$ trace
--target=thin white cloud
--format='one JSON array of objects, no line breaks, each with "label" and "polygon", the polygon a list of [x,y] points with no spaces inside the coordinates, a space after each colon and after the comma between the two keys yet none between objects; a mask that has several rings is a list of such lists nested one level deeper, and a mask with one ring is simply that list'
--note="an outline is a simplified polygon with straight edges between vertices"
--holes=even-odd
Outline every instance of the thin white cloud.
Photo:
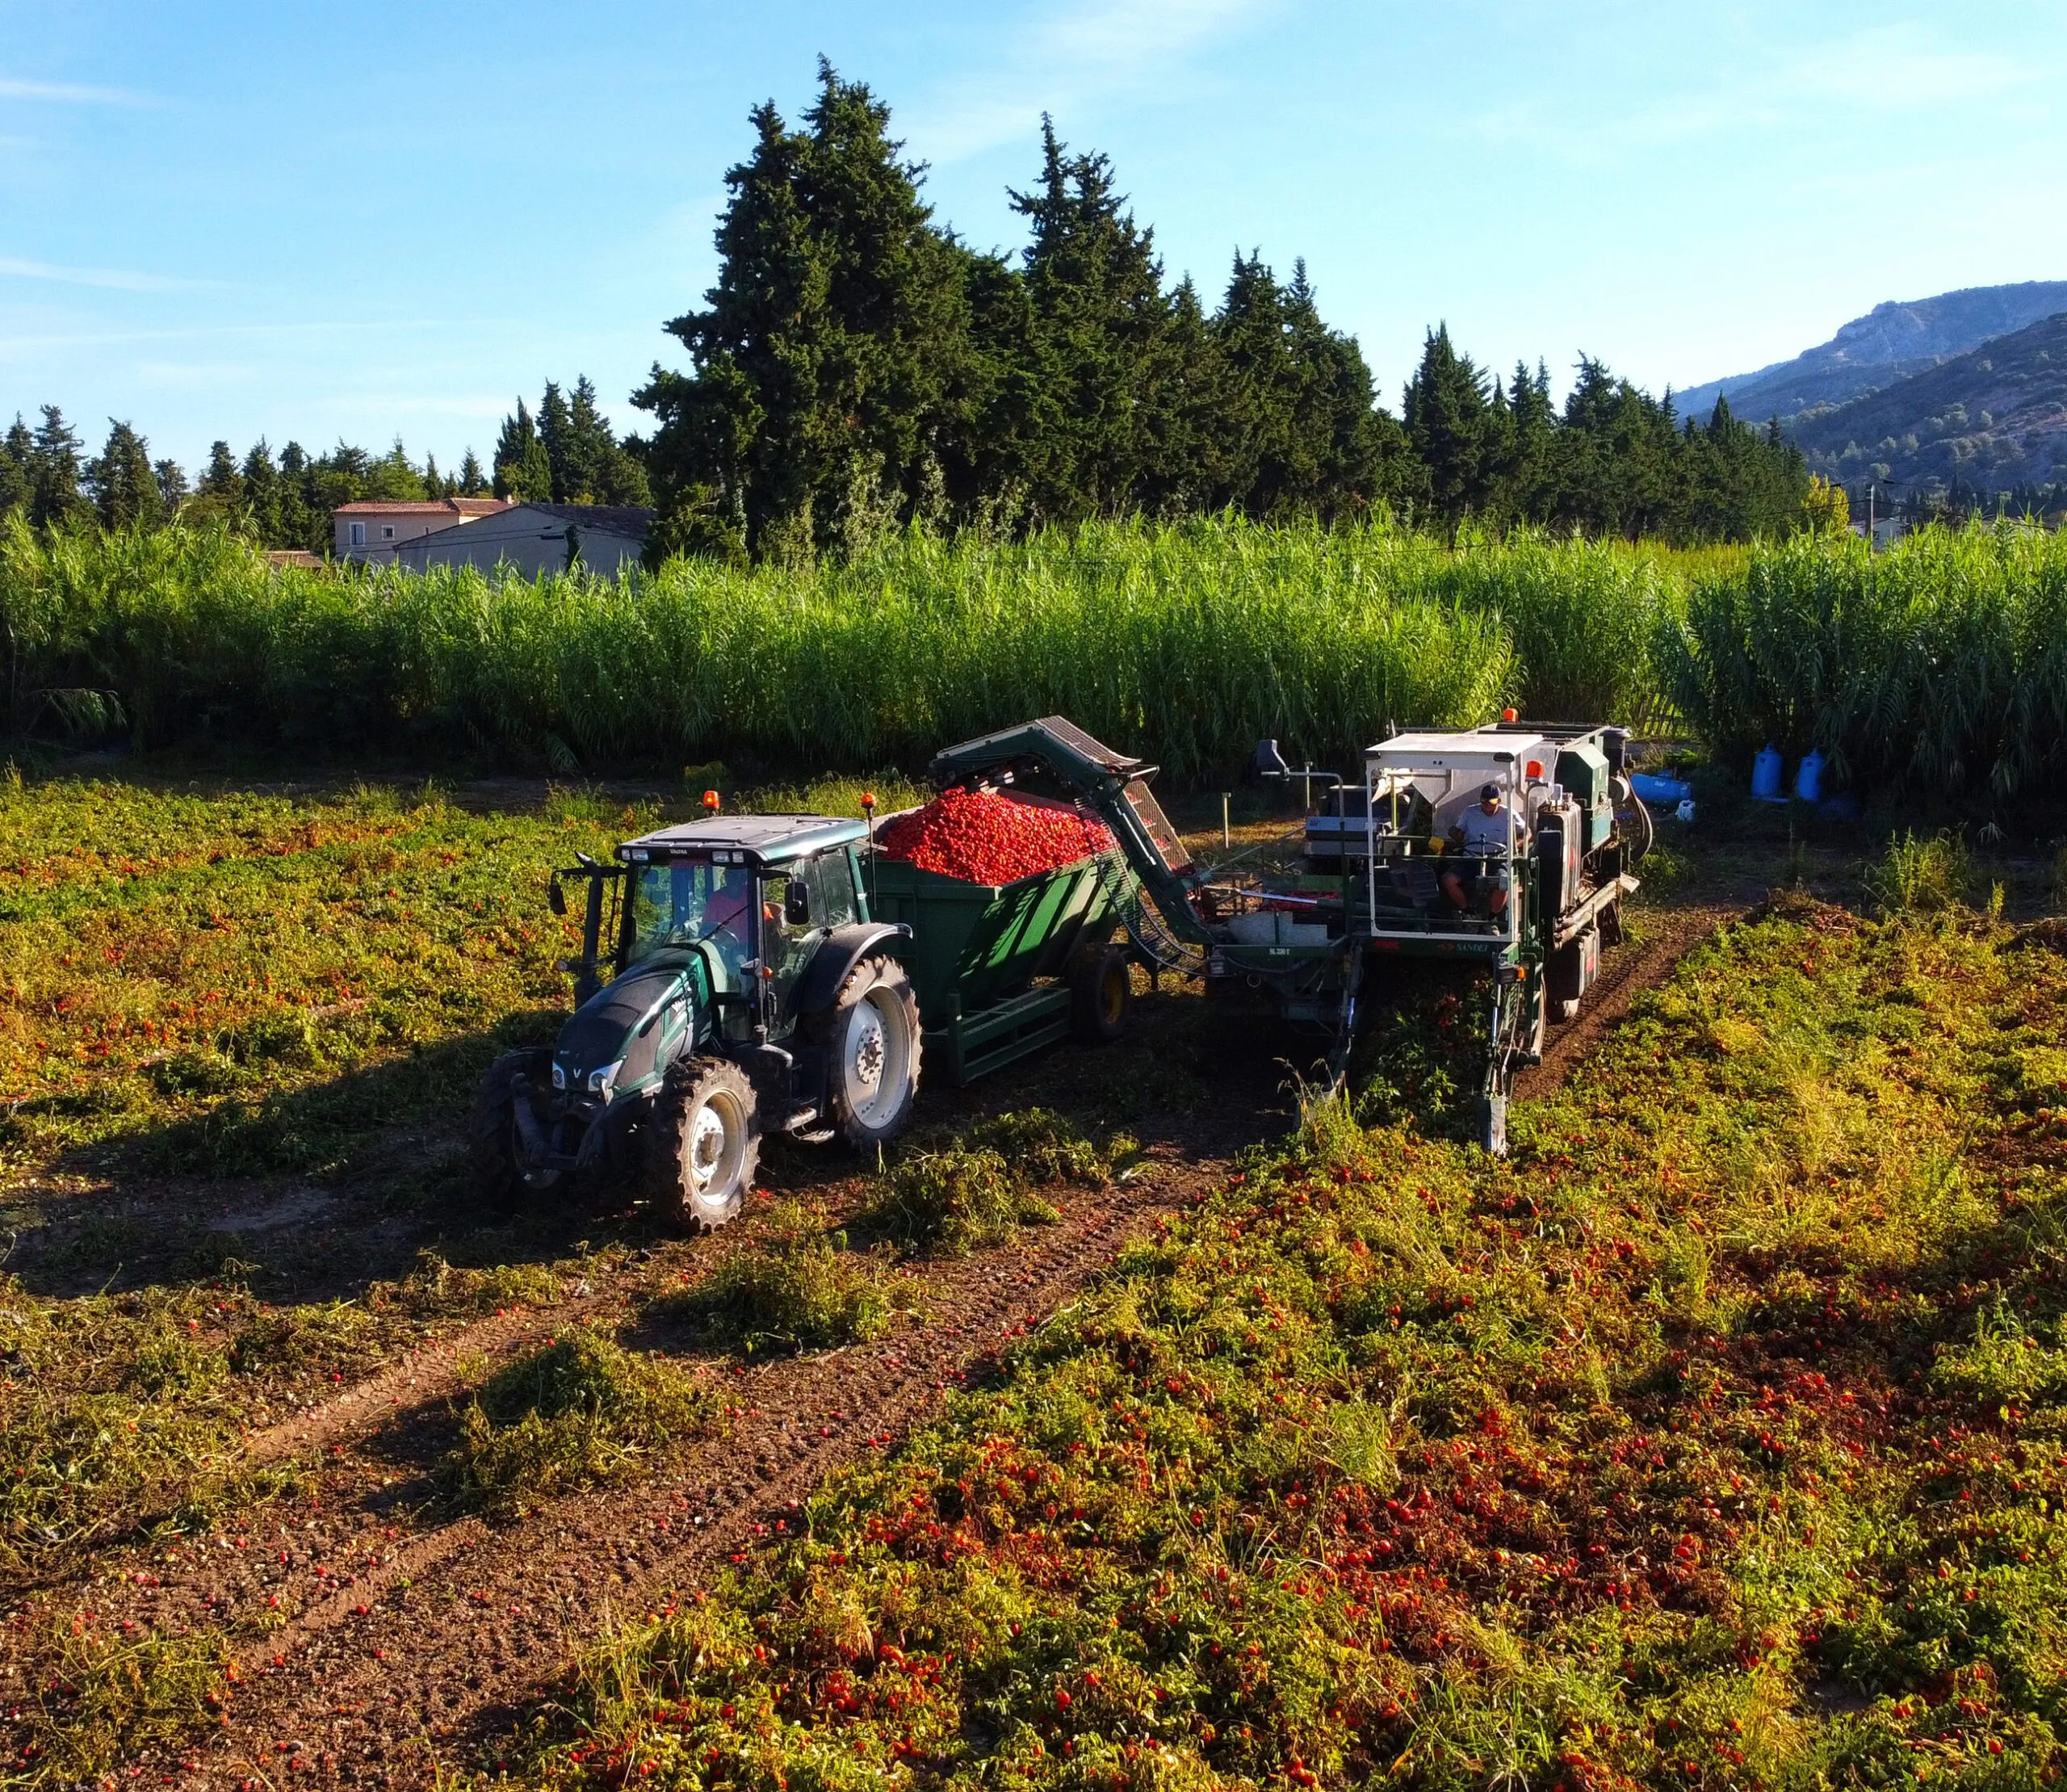
[{"label": "thin white cloud", "polygon": [[1868,30],[1742,73],[1721,84],[1692,87],[1618,113],[1598,110],[1598,96],[1583,109],[1532,99],[1479,114],[1462,122],[1460,130],[1487,141],[1549,150],[1580,163],[1596,163],[1633,150],[1671,146],[1721,133],[1797,124],[1817,113],[1897,114],[1955,101],[2010,94],[2048,78],[2044,69],[2010,55],[1948,47],[1918,24],[1906,23]]},{"label": "thin white cloud", "polygon": [[1010,40],[994,68],[957,74],[951,95],[919,104],[905,115],[912,149],[935,165],[950,164],[1011,141],[1029,140],[1042,111],[1061,114],[1093,100],[1131,91],[1168,77],[1172,67],[1205,45],[1242,27],[1280,3],[1280,0],[1080,0]]},{"label": "thin white cloud", "polygon": [[0,78],[0,98],[65,104],[147,108],[160,103],[154,97],[124,89],[71,83],[48,82]]},{"label": "thin white cloud", "polygon": [[143,292],[191,292],[224,289],[226,283],[177,278],[129,271],[71,267],[0,256],[0,276],[31,279],[102,288]]}]

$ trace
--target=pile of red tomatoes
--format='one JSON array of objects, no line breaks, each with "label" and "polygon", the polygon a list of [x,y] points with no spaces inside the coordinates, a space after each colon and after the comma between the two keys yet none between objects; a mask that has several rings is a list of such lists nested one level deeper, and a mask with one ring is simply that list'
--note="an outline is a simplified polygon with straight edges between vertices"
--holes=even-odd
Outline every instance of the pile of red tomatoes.
[{"label": "pile of red tomatoes", "polygon": [[887,857],[909,862],[921,869],[975,883],[1000,885],[1054,869],[1113,849],[1114,837],[1105,824],[1067,805],[1032,803],[987,791],[954,789],[888,823],[877,837],[878,848]]}]

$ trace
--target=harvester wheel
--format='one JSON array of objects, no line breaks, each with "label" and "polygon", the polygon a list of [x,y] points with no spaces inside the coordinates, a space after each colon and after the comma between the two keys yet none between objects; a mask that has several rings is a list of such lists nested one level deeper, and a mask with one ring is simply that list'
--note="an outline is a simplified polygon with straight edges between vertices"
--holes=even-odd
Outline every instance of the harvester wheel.
[{"label": "harvester wheel", "polygon": [[1128,953],[1122,946],[1109,944],[1080,951],[1068,963],[1067,975],[1071,993],[1071,1027],[1076,1039],[1092,1045],[1112,1043],[1124,1034],[1130,1013],[1132,993]]},{"label": "harvester wheel", "polygon": [[548,1192],[564,1181],[564,1171],[531,1163],[517,1118],[515,1079],[522,1076],[532,1088],[549,1086],[552,1061],[550,1048],[532,1048],[505,1053],[494,1060],[477,1092],[469,1127],[469,1151],[474,1181],[480,1194],[492,1200],[506,1202],[522,1194]]},{"label": "harvester wheel", "polygon": [[848,975],[831,1006],[812,1023],[828,1047],[827,1118],[849,1144],[863,1148],[887,1144],[904,1131],[911,1117],[919,1080],[922,1043],[918,1005],[904,967],[887,955],[876,954],[863,958]]},{"label": "harvester wheel", "polygon": [[646,1169],[648,1194],[693,1233],[715,1229],[736,1216],[753,1181],[761,1139],[758,1106],[751,1083],[741,1068],[723,1059],[700,1057],[678,1063],[669,1069],[649,1125]]}]

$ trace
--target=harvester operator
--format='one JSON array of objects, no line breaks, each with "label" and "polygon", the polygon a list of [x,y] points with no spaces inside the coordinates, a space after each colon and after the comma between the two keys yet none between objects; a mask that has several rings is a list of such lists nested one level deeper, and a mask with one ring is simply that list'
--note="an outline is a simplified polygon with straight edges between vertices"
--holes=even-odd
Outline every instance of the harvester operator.
[{"label": "harvester operator", "polygon": [[1479,804],[1465,811],[1449,831],[1449,846],[1470,862],[1444,864],[1439,881],[1444,895],[1459,912],[1469,912],[1482,896],[1488,913],[1496,918],[1503,913],[1511,893],[1509,859],[1512,837],[1512,816],[1504,806],[1498,784],[1489,783],[1482,786]]}]

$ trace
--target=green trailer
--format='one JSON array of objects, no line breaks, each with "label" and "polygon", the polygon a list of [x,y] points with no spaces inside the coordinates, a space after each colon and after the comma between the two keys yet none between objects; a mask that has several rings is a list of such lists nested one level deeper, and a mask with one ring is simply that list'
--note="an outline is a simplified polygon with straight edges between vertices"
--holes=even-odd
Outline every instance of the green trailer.
[{"label": "green trailer", "polygon": [[1120,922],[1114,897],[1129,875],[1115,851],[998,886],[969,883],[877,854],[869,869],[870,913],[874,918],[910,929],[905,956],[922,1018],[926,1068],[957,1087],[1075,1034],[1092,1041],[1113,1037],[1126,1022],[1129,989],[1126,955],[1109,945]]}]

